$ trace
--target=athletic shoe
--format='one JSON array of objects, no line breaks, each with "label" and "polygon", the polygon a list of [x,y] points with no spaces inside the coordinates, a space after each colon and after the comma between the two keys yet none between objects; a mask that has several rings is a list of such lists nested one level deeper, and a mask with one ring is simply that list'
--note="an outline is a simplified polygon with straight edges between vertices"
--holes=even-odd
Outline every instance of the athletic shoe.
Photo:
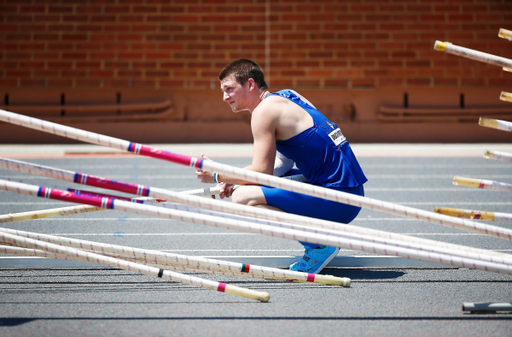
[{"label": "athletic shoe", "polygon": [[313,249],[307,247],[304,256],[297,262],[291,265],[290,268],[291,271],[295,271],[311,273],[318,274],[338,253],[340,249],[336,247],[326,246],[323,245]]}]

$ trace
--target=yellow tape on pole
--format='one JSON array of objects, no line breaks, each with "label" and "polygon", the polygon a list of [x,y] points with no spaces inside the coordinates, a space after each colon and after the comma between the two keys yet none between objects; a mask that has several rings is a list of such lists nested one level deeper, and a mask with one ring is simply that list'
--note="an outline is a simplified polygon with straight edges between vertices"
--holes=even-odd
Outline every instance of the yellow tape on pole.
[{"label": "yellow tape on pole", "polygon": [[500,96],[500,100],[510,102],[512,102],[512,93],[506,92],[501,92]]},{"label": "yellow tape on pole", "polygon": [[471,211],[460,209],[450,208],[438,207],[434,207],[434,212],[441,214],[462,218],[466,218],[470,219],[471,217]]},{"label": "yellow tape on pole", "polygon": [[481,186],[481,181],[478,179],[477,179],[462,177],[455,176],[454,178],[453,176],[453,185],[458,185],[470,187],[480,188]]},{"label": "yellow tape on pole", "polygon": [[512,31],[505,29],[501,28],[498,35],[499,37],[505,39],[509,41],[512,41]]},{"label": "yellow tape on pole", "polygon": [[498,127],[498,123],[496,119],[495,119],[480,117],[479,120],[479,125],[482,126],[490,128],[497,129]]}]

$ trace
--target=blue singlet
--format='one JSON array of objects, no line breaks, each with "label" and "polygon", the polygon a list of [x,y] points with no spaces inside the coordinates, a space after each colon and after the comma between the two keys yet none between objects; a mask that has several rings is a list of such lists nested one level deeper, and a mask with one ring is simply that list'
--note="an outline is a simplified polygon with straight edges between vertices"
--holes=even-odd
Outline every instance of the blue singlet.
[{"label": "blue singlet", "polygon": [[[289,139],[276,142],[277,150],[288,158],[293,160],[297,167],[306,178],[308,183],[362,196],[364,195],[363,185],[367,180],[347,141],[336,124],[331,122],[316,109],[300,99],[295,93],[289,90],[283,90],[266,96],[277,95],[296,103],[312,116],[314,125],[295,136]],[[332,201],[261,185],[267,204],[281,209],[285,212],[338,222],[347,223],[355,219],[361,208]]]}]

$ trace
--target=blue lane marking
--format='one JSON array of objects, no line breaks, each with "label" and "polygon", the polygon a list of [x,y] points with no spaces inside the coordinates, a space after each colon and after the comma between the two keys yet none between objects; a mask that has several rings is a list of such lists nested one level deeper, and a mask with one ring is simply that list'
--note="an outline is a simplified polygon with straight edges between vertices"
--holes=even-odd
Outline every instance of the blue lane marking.
[{"label": "blue lane marking", "polygon": [[114,232],[113,236],[117,236],[121,237],[124,236],[124,232]]},{"label": "blue lane marking", "polygon": [[127,221],[127,217],[118,217],[118,221]]}]

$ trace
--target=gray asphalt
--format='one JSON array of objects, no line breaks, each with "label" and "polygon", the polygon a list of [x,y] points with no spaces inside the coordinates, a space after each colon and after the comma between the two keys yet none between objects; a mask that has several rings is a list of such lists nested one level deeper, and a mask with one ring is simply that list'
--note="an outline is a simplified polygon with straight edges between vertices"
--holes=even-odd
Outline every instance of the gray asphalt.
[{"label": "gray asphalt", "polygon": [[[512,302],[512,276],[460,268],[328,268],[322,273],[352,278],[351,288],[196,274],[201,277],[270,293],[270,303],[264,303],[120,270],[97,268],[78,269],[0,268],[0,336],[85,336],[102,335],[125,336],[155,335],[192,336],[245,336],[268,335],[297,336],[374,336],[446,335],[465,336],[512,336],[512,313],[480,314],[464,313],[461,308],[464,302]],[[512,201],[510,193],[484,190],[452,185],[453,175],[512,183],[512,164],[486,159],[466,153],[456,157],[457,149],[446,145],[447,152],[437,149],[439,155],[423,152],[428,146],[420,145],[417,151],[401,157],[399,148],[384,155],[378,151],[361,151],[360,162],[369,179],[366,185],[366,196],[429,211],[436,207],[450,207],[511,213]],[[189,255],[208,256],[270,256],[300,255],[301,247],[297,242],[230,231],[116,211],[105,211],[64,217],[3,224],[4,227],[148,249],[155,249]],[[148,158],[115,156],[74,156],[27,158],[22,160],[124,181],[180,191],[205,187],[196,180],[192,169]],[[512,244],[508,241],[364,209],[352,225],[408,234],[424,238],[511,253]],[[0,214],[12,213],[66,206],[61,202],[4,192],[0,192]],[[0,176],[41,185],[81,188],[69,183],[0,170]],[[220,162],[240,167],[250,163],[250,157],[237,154],[211,158]],[[340,255],[369,255],[364,252],[341,250]],[[512,229],[512,223],[487,223]]]}]

